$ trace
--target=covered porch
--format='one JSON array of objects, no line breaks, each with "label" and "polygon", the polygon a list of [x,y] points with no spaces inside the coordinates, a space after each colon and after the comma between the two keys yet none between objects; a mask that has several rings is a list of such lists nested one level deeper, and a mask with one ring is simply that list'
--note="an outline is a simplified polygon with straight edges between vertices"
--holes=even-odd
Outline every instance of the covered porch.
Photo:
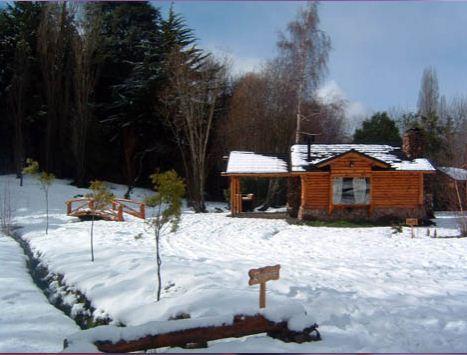
[{"label": "covered porch", "polygon": [[[229,188],[231,212],[231,216],[245,217],[252,215],[256,217],[261,216],[270,216],[270,212],[263,213],[259,212],[254,212],[254,205],[256,196],[249,191],[242,191],[242,180],[251,179],[283,179],[293,177],[289,169],[288,154],[282,154],[258,153],[239,151],[233,151],[230,154],[226,170],[222,175],[229,178]],[[246,211],[245,205],[249,203],[253,207]]]},{"label": "covered porch", "polygon": [[[230,174],[224,173],[223,175],[229,177],[230,203],[232,216],[241,217],[263,217],[265,218],[284,217],[286,213],[285,208],[283,211],[278,209],[270,211],[255,211],[254,207],[256,196],[250,192],[246,192],[242,193],[242,179],[283,179],[292,177],[292,174],[288,173],[267,173],[245,174]],[[244,206],[249,202],[253,208],[247,210]]]}]

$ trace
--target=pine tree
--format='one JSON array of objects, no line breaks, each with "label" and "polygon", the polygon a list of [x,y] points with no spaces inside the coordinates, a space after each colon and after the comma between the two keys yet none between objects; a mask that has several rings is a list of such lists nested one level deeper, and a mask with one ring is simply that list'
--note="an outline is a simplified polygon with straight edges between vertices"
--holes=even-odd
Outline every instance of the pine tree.
[{"label": "pine tree", "polygon": [[[157,130],[157,113],[153,98],[156,94],[162,72],[161,55],[161,16],[159,10],[147,2],[138,2],[134,3],[108,3],[98,4],[103,14],[102,35],[104,39],[103,52],[106,58],[101,74],[100,84],[101,114],[104,118],[101,121],[112,136],[111,140],[120,140],[124,175],[128,186],[127,197],[140,174],[136,165],[137,161],[141,162],[146,152],[160,134]],[[140,163],[139,170],[143,167]]]},{"label": "pine tree", "polygon": [[[34,92],[34,83],[39,83],[38,77],[37,44],[37,30],[40,20],[43,7],[42,3],[15,2],[6,6],[0,13],[0,68],[0,115],[8,119],[0,121],[0,141],[5,144],[5,148],[13,147],[15,170],[17,177],[21,178],[25,155],[27,138],[25,132],[31,123],[38,115],[40,102]],[[0,147],[0,151],[5,150]]]},{"label": "pine tree", "polygon": [[386,112],[377,112],[370,119],[364,120],[361,127],[355,131],[353,139],[354,143],[371,144],[390,144],[398,146],[401,144],[402,140],[398,129],[394,120],[389,117]]}]

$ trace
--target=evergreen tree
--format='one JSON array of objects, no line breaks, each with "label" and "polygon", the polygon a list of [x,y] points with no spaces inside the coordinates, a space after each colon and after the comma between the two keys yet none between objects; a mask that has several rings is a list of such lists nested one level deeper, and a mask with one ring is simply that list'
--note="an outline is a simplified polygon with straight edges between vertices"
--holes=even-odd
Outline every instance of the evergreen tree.
[{"label": "evergreen tree", "polygon": [[398,146],[402,143],[401,136],[394,120],[389,117],[386,112],[377,112],[369,119],[362,122],[362,127],[356,130],[354,134],[353,141],[354,143],[369,144],[390,144]]},{"label": "evergreen tree", "polygon": [[101,102],[101,120],[110,136],[110,140],[116,140],[121,142],[121,160],[125,179],[129,187],[128,194],[139,176],[137,162],[148,149],[147,145],[155,141],[160,134],[157,130],[157,112],[152,100],[157,93],[157,88],[160,84],[161,70],[161,18],[159,10],[146,1],[135,3],[108,3],[98,4],[103,14],[102,36],[105,40],[103,44],[103,52],[106,58],[100,78],[98,95]]},{"label": "evergreen tree", "polygon": [[15,171],[20,178],[25,155],[35,152],[39,149],[31,149],[31,141],[28,132],[39,137],[42,131],[39,127],[29,132],[30,126],[34,121],[40,118],[40,98],[37,93],[40,85],[39,72],[37,56],[37,30],[40,20],[43,3],[15,2],[6,6],[0,13],[0,116],[4,119],[0,120],[0,152],[3,157],[9,156],[12,146],[15,165]]}]

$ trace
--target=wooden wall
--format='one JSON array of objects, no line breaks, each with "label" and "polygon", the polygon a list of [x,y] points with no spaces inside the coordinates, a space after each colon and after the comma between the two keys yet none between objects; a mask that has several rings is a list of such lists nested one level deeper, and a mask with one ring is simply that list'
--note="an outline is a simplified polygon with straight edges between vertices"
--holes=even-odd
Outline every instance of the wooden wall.
[{"label": "wooden wall", "polygon": [[365,158],[358,154],[354,153],[348,153],[341,157],[333,160],[329,164],[333,175],[338,176],[363,176],[371,173],[372,167],[374,165],[374,161]]},{"label": "wooden wall", "polygon": [[384,208],[397,207],[405,207],[414,208],[423,205],[423,173],[419,172],[371,170],[375,165],[382,167],[383,164],[354,153],[349,153],[326,164],[329,166],[329,172],[312,172],[301,174],[301,192],[302,207],[306,209],[325,209],[332,211],[334,207],[331,200],[332,192],[331,180],[335,177],[366,177],[370,179],[370,210],[376,207]]},{"label": "wooden wall", "polygon": [[326,208],[329,206],[330,186],[330,173],[317,172],[315,173],[309,173],[301,175],[301,193],[302,207],[307,208],[313,209]]},{"label": "wooden wall", "polygon": [[380,171],[372,173],[372,202],[373,206],[378,207],[394,206],[403,207],[416,207],[423,204],[423,174],[415,172],[378,172]]}]

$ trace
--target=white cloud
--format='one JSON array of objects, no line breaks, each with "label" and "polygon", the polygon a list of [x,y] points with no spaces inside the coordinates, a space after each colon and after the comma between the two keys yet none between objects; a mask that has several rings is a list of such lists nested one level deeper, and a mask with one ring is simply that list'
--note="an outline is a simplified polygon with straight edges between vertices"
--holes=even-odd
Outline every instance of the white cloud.
[{"label": "white cloud", "polygon": [[256,57],[250,57],[240,56],[236,54],[229,48],[224,46],[214,45],[206,45],[205,48],[217,57],[222,59],[226,59],[228,63],[231,67],[231,71],[234,76],[237,76],[249,72],[255,72],[260,70],[265,61],[264,59]]},{"label": "white cloud", "polygon": [[248,72],[252,72],[259,71],[264,62],[265,61],[259,58],[249,57],[234,57],[233,55],[232,60],[232,73],[235,75],[239,75]]},{"label": "white cloud", "polygon": [[340,87],[336,81],[332,80],[327,82],[317,90],[317,97],[324,103],[330,103],[338,101],[344,101],[346,104],[345,110],[346,122],[346,128],[349,134],[353,133],[355,129],[359,127],[364,119],[371,115],[371,110],[362,103],[358,101],[351,100],[341,87]]}]

